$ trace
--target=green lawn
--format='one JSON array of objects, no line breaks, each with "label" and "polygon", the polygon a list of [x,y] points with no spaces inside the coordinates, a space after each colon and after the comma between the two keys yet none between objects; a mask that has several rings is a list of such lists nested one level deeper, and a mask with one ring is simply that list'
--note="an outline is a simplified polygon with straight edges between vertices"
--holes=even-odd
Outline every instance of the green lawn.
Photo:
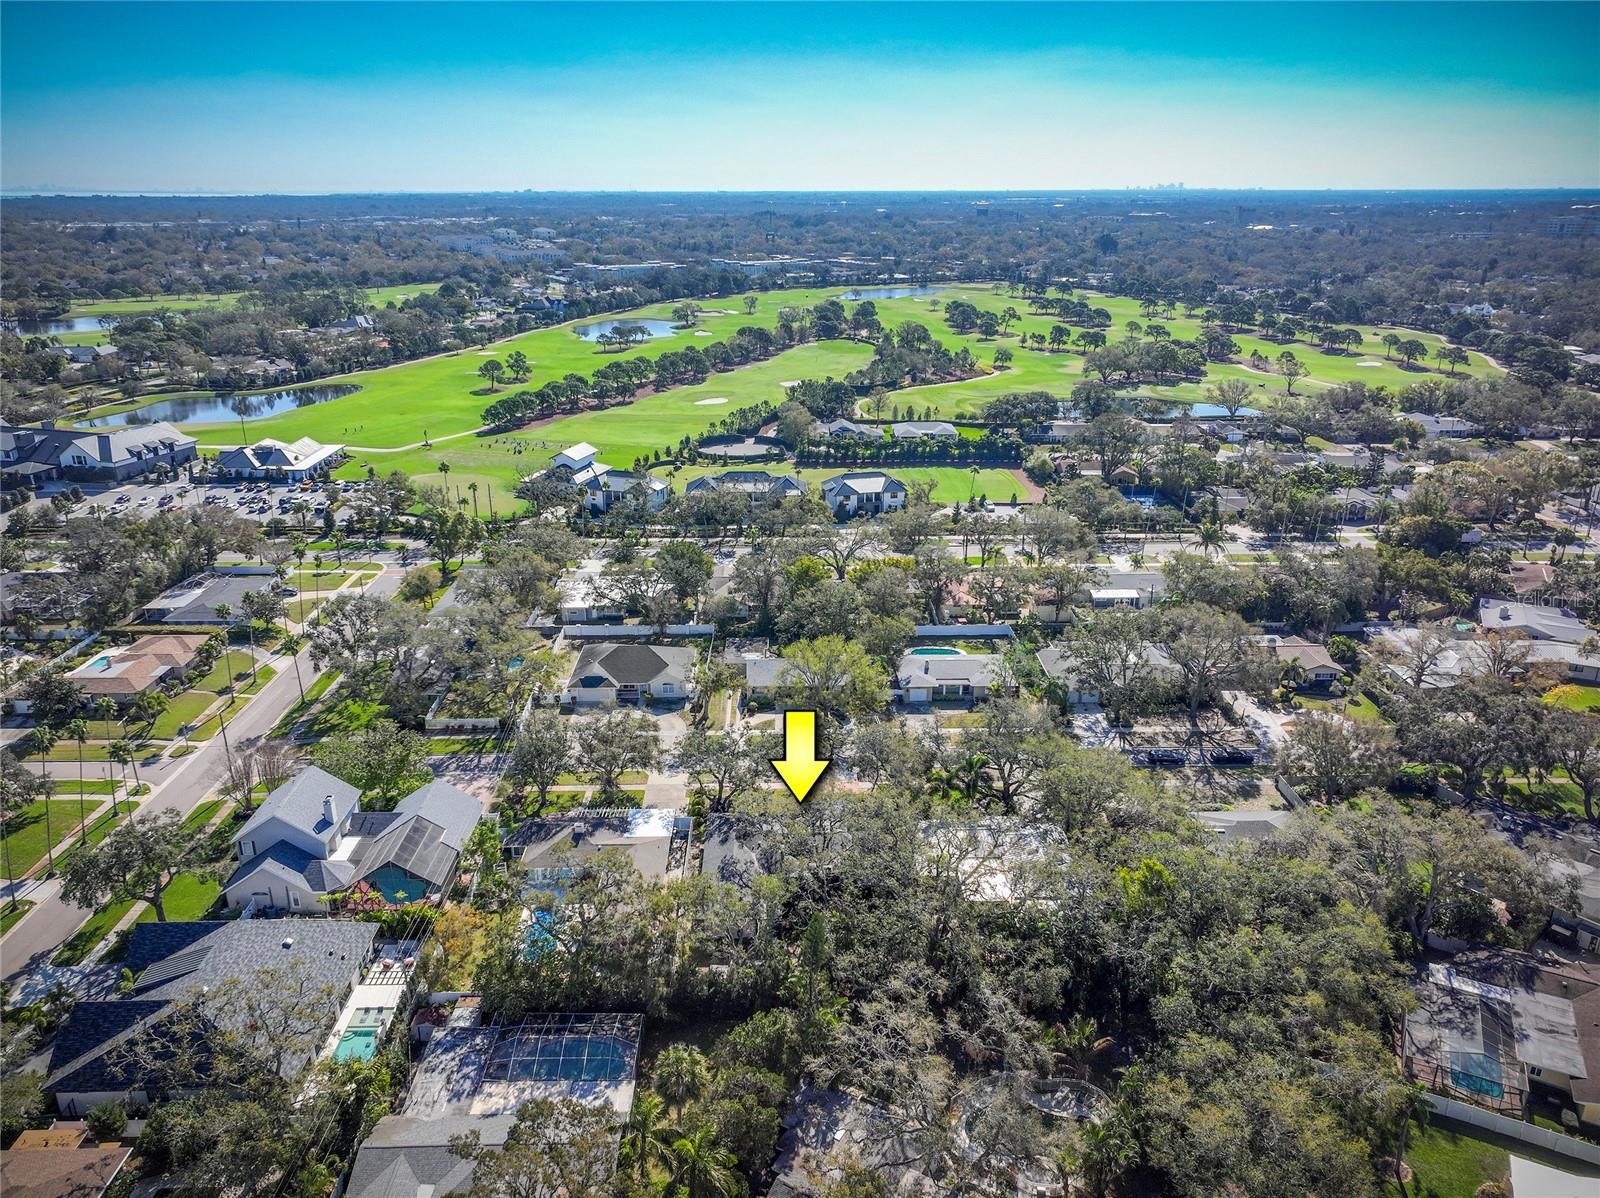
[{"label": "green lawn", "polygon": [[236,717],[239,710],[249,701],[247,697],[235,697],[229,699],[226,705],[216,714],[210,716],[190,733],[190,740],[207,741],[219,733],[221,719],[225,718],[230,720]]},{"label": "green lawn", "polygon": [[[528,390],[571,372],[590,374],[614,356],[575,336],[569,323],[513,337],[482,351],[462,352],[321,381],[351,383],[362,389],[354,394],[252,423],[253,434],[291,440],[303,436],[360,446],[336,477],[361,478],[368,464],[381,471],[399,469],[420,483],[466,487],[477,481],[484,511],[493,493],[497,510],[508,510],[516,480],[542,465],[556,449],[582,440],[601,447],[601,461],[617,467],[703,431],[742,403],[783,398],[782,381],[843,375],[869,360],[870,347],[850,342],[814,343],[785,352],[778,358],[615,408],[558,418],[543,426],[491,437],[463,436],[480,426],[482,409],[511,387],[490,394],[476,371],[483,361],[519,350],[534,364]],[[1064,396],[1085,377],[1080,353],[1023,350],[1018,339],[1023,332],[1049,332],[1054,316],[1025,314],[1005,337],[989,340],[952,331],[928,296],[875,301],[884,326],[917,319],[952,349],[967,346],[985,364],[1002,344],[1016,354],[1010,367],[975,379],[903,391],[887,397],[882,415],[896,408],[945,418],[976,415],[988,400],[1015,390],[1045,390]],[[1378,327],[1362,326],[1366,344],[1353,354],[1326,354],[1304,341],[1285,346],[1241,335],[1239,364],[1210,365],[1205,382],[1139,389],[1140,393],[1186,402],[1204,398],[1206,385],[1229,377],[1249,380],[1263,407],[1283,392],[1281,380],[1243,366],[1253,347],[1273,359],[1288,347],[1312,370],[1297,386],[1305,394],[1353,379],[1394,387],[1437,374],[1429,368],[1410,370],[1384,358]],[[651,341],[627,356],[647,357],[724,337],[746,325],[774,326],[780,308],[813,304],[844,292],[843,288],[764,292],[753,316],[731,299],[703,318],[698,328]],[[961,296],[995,313],[1008,305],[1026,313],[1027,303],[983,285],[946,288],[938,302]],[[935,481],[940,501],[967,498],[972,486],[959,470],[919,467],[898,472]],[[998,502],[1028,494],[1020,482],[997,470],[980,478],[977,489]],[[1087,297],[1113,315],[1112,338],[1119,339],[1129,318],[1144,322],[1133,299]],[[232,443],[233,424],[185,426],[205,443]],[[1200,320],[1179,315],[1159,321],[1177,338],[1193,338]],[[671,305],[662,303],[611,317],[666,318]],[[1480,355],[1473,355],[1465,373],[1478,376],[1495,373]],[[435,443],[426,449],[403,449],[428,438]],[[1431,349],[1439,338],[1416,333]]]},{"label": "green lawn", "polygon": [[[167,920],[173,922],[193,921],[203,918],[214,904],[221,888],[220,883],[215,879],[184,871],[175,876],[163,896],[163,906]],[[155,922],[156,916],[154,908],[148,907],[137,917],[136,922]]]},{"label": "green lawn", "polygon": [[174,696],[167,710],[158,717],[152,729],[152,734],[163,739],[172,739],[179,736],[183,726],[197,723],[208,709],[218,701],[218,696],[210,691],[197,689]]},{"label": "green lawn", "polygon": [[133,900],[110,904],[97,910],[76,933],[65,942],[52,959],[52,964],[59,966],[71,966],[81,964],[96,947],[134,906]]},{"label": "green lawn", "polygon": [[14,906],[9,906],[0,912],[0,936],[8,931],[28,913],[34,905],[33,900],[18,900]]},{"label": "green lawn", "polygon": [[1573,781],[1553,780],[1541,785],[1525,781],[1508,782],[1506,799],[1510,803],[1545,815],[1585,818],[1581,789]]},{"label": "green lawn", "polygon": [[338,670],[328,670],[317,676],[305,689],[305,697],[303,701],[298,699],[280,718],[273,728],[271,735],[275,737],[287,736],[292,728],[335,682],[339,675]]},{"label": "green lawn", "polygon": [[81,781],[75,777],[70,779],[58,778],[53,779],[52,794],[60,796],[70,795],[75,797],[81,794],[86,795],[108,796],[117,792],[120,787],[120,781],[116,779],[97,778],[85,776]]},{"label": "green lawn", "polygon": [[[9,860],[11,870],[19,877],[46,856],[47,842],[58,847],[73,834],[78,825],[80,804],[76,798],[37,800],[7,820],[8,831],[0,843],[4,845],[0,865]],[[98,802],[82,804],[91,819],[102,804]]]},{"label": "green lawn", "polygon": [[[1472,1198],[1478,1186],[1487,1181],[1503,1181],[1509,1177],[1509,1157],[1506,1150],[1494,1144],[1448,1129],[1436,1122],[1424,1127],[1413,1126],[1406,1159],[1413,1169],[1413,1182],[1408,1193],[1414,1198],[1419,1195],[1441,1198]],[[1398,1198],[1399,1189],[1390,1181],[1386,1192]]]},{"label": "green lawn", "polygon": [[1600,686],[1565,684],[1553,688],[1544,695],[1544,699],[1548,703],[1581,712],[1600,708]]},{"label": "green lawn", "polygon": [[316,713],[306,729],[307,735],[318,739],[332,735],[355,731],[384,716],[388,708],[380,700],[359,698],[351,696],[330,704]]},{"label": "green lawn", "polygon": [[228,800],[219,798],[206,801],[196,806],[186,817],[184,821],[184,827],[192,829],[201,828],[208,824],[218,811]]}]

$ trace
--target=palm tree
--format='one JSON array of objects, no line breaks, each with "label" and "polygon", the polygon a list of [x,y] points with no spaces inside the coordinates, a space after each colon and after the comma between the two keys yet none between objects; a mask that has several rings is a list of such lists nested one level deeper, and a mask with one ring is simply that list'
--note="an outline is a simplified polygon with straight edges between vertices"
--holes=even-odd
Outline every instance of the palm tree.
[{"label": "palm tree", "polygon": [[703,1053],[690,1045],[674,1044],[664,1049],[657,1058],[655,1068],[655,1089],[671,1103],[676,1114],[680,1116],[687,1101],[700,1095],[710,1083],[709,1063]]},{"label": "palm tree", "polygon": [[467,489],[470,494],[473,510],[474,520],[479,519],[478,496],[479,484],[475,481],[468,483]]},{"label": "palm tree", "polygon": [[231,626],[229,619],[232,614],[232,606],[226,603],[218,603],[215,610],[218,617],[224,624],[223,641],[227,679],[227,690],[231,693],[233,688],[234,674],[231,667]]},{"label": "palm tree", "polygon": [[703,1125],[672,1143],[672,1152],[676,1165],[673,1179],[686,1186],[689,1198],[706,1198],[710,1195],[726,1198],[735,1192],[737,1181],[735,1170],[737,1159],[732,1152],[716,1143],[714,1128]]},{"label": "palm tree", "polygon": [[145,726],[145,730],[148,735],[155,721],[170,705],[170,701],[166,695],[158,691],[144,691],[137,696],[130,709],[131,714],[137,717]]},{"label": "palm tree", "polygon": [[66,735],[75,741],[77,746],[79,789],[80,837],[82,842],[86,844],[86,817],[84,789],[84,745],[89,736],[88,722],[80,717],[68,722],[64,730]]},{"label": "palm tree", "polygon": [[53,783],[49,780],[46,768],[46,758],[59,740],[59,734],[57,730],[47,725],[39,725],[32,733],[32,750],[40,756],[40,768],[41,788],[45,796],[46,846],[50,872],[54,870],[53,846],[54,842],[51,821],[49,796],[53,788]]},{"label": "palm tree", "polygon": [[298,634],[286,633],[279,642],[280,651],[289,655],[294,668],[302,707],[307,702],[300,668],[297,655],[305,643],[305,638]]},{"label": "palm tree", "polygon": [[117,715],[118,708],[115,700],[108,696],[102,695],[93,702],[92,709],[93,713],[102,723],[102,736],[108,731],[111,720]]},{"label": "palm tree", "polygon": [[[125,768],[131,765],[133,771],[135,791],[141,786],[137,770],[137,751],[132,742],[124,738],[113,742],[107,754]],[[124,771],[124,787],[126,791],[126,775]]]},{"label": "palm tree", "polygon": [[643,1180],[651,1163],[667,1165],[671,1158],[672,1130],[666,1118],[666,1102],[654,1091],[645,1091],[636,1098],[625,1132],[624,1141],[632,1156],[638,1179]]},{"label": "palm tree", "polygon": [[1226,534],[1221,525],[1212,521],[1206,521],[1201,524],[1197,532],[1197,540],[1207,557],[1214,551],[1220,555],[1224,552],[1226,541]]}]

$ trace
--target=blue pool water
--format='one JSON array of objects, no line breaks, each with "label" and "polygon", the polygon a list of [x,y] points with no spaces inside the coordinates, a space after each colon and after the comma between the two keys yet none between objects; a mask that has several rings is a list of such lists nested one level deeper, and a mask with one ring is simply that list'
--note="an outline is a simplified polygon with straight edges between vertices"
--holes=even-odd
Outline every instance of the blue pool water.
[{"label": "blue pool water", "polygon": [[555,925],[555,917],[552,912],[538,911],[533,914],[533,919],[526,932],[525,938],[526,954],[530,960],[556,949],[556,943],[552,931]]},{"label": "blue pool water", "polygon": [[910,655],[933,656],[961,655],[962,651],[956,648],[948,647],[922,647],[910,650]]},{"label": "blue pool water", "polygon": [[419,901],[427,897],[431,889],[426,882],[413,876],[397,866],[387,865],[377,870],[367,878],[368,882],[377,888],[388,902],[399,904]]},{"label": "blue pool water", "polygon": [[656,319],[625,319],[623,320],[609,320],[592,323],[576,325],[572,330],[582,339],[588,341],[597,341],[604,335],[625,326],[638,326],[644,329],[648,338],[671,337],[676,331],[671,321]]},{"label": "blue pool water", "polygon": [[373,1028],[347,1029],[341,1036],[340,1040],[334,1051],[335,1061],[370,1060],[374,1055],[377,1047],[378,1031]]}]

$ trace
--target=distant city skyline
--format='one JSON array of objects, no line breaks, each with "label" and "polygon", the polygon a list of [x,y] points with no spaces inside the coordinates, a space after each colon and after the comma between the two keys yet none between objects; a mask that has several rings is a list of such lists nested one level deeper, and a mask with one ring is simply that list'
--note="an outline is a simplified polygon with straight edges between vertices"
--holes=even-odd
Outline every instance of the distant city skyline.
[{"label": "distant city skyline", "polygon": [[677,4],[71,4],[6,1],[0,4],[0,178],[4,190],[200,194],[566,190],[654,191],[1113,190],[1183,183],[1185,189],[1419,190],[1600,188],[1600,4],[681,5]]}]

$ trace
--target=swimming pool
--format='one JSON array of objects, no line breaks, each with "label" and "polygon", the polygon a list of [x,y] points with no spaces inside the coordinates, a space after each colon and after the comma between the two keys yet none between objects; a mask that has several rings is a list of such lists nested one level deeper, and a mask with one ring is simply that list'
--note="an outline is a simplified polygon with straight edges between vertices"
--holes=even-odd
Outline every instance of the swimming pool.
[{"label": "swimming pool", "polygon": [[965,651],[954,647],[920,647],[910,650],[910,655],[917,656],[934,656],[963,655]]},{"label": "swimming pool", "polygon": [[350,1028],[343,1033],[335,1049],[333,1056],[335,1061],[369,1060],[375,1055],[379,1031],[375,1028]]}]

